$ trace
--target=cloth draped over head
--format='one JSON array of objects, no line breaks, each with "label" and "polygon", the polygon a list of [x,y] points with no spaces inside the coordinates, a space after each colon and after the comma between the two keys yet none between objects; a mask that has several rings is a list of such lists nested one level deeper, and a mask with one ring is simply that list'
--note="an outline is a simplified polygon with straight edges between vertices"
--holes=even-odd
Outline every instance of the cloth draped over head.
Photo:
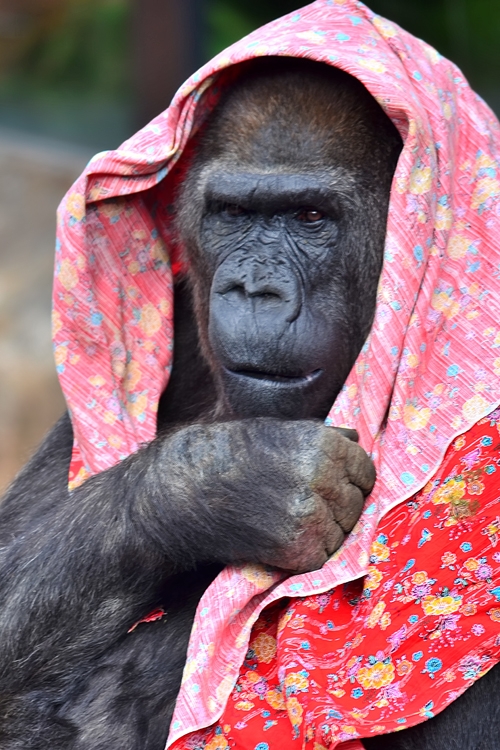
[{"label": "cloth draped over head", "polygon": [[58,373],[72,419],[75,440],[69,486],[75,487],[90,475],[112,466],[155,436],[158,399],[168,382],[173,356],[173,279],[183,262],[173,226],[173,199],[190,141],[217,102],[222,87],[230,84],[230,66],[254,57],[272,55],[304,57],[337,66],[360,80],[397,126],[405,143],[392,185],[384,262],[373,329],[326,421],[358,429],[361,444],[374,458],[379,478],[365,511],[345,544],[320,571],[289,578],[252,566],[226,569],[205,594],[199,609],[169,742],[190,730],[209,725],[219,716],[236,677],[253,623],[264,606],[281,597],[315,594],[365,574],[376,525],[387,512],[422,488],[438,467],[450,442],[500,403],[500,124],[482,100],[471,90],[459,70],[430,47],[374,13],[358,0],[319,0],[260,29],[214,58],[183,85],[168,109],[116,150],[96,155],[60,204],[53,305],[53,333]]}]

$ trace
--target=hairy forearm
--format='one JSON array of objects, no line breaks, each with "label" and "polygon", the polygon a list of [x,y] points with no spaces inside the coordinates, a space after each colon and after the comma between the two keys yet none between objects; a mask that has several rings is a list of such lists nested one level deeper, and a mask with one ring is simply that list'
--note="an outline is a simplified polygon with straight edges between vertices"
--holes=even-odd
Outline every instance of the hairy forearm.
[{"label": "hairy forearm", "polygon": [[[28,503],[30,467],[18,479],[0,507],[0,524],[5,530],[0,558],[0,642],[2,646],[0,681],[12,688],[14,683],[35,685],[49,669],[51,676],[66,674],[73,660],[83,665],[126,634],[132,624],[158,603],[160,588],[171,575],[193,567],[200,562],[228,562],[238,559],[255,559],[257,544],[254,520],[261,521],[260,548],[273,545],[273,538],[266,539],[266,531],[279,523],[270,500],[263,504],[266,510],[255,516],[255,495],[275,494],[271,476],[264,487],[250,480],[242,490],[243,466],[248,470],[247,440],[255,446],[256,436],[233,423],[234,430],[220,431],[216,425],[194,426],[157,439],[129,458],[91,479],[71,494],[67,489],[67,454],[63,450],[56,465],[45,464],[43,450],[33,459],[31,497]],[[249,473],[265,472],[265,445],[258,467]],[[45,461],[54,462],[53,444]],[[53,484],[47,479],[52,472]]]},{"label": "hairy forearm", "polygon": [[[320,567],[348,533],[361,511],[364,496],[375,480],[372,464],[360,447],[314,420],[284,422],[270,418],[219,423],[192,425],[158,438],[116,466],[93,477],[71,494],[67,489],[67,468],[57,467],[55,485],[34,476],[33,507],[27,506],[22,492],[17,517],[14,486],[0,512],[9,517],[10,530],[0,553],[0,641],[2,648],[0,683],[35,684],[46,668],[52,677],[66,674],[72,663],[85,665],[126,634],[131,625],[161,601],[162,590],[171,575],[191,569],[200,563],[264,562],[298,572]],[[18,481],[28,493],[29,470]],[[37,456],[42,473],[51,469]]]},{"label": "hairy forearm", "polygon": [[[29,492],[29,472],[18,479],[0,507],[0,524],[3,528],[3,547],[0,552],[0,642],[2,646],[0,681],[25,683],[43,677],[44,669],[50,665],[51,674],[67,671],[72,658],[84,661],[104,650],[127,630],[157,599],[159,588],[171,574],[193,566],[196,561],[196,540],[210,533],[200,509],[204,499],[193,483],[182,492],[181,460],[169,438],[161,438],[113,468],[91,479],[72,493],[67,492],[67,464],[44,467],[37,456],[39,474],[32,472],[32,493],[28,503],[24,495]],[[48,485],[43,471],[53,472],[53,486]],[[190,505],[196,501],[199,513]]]}]

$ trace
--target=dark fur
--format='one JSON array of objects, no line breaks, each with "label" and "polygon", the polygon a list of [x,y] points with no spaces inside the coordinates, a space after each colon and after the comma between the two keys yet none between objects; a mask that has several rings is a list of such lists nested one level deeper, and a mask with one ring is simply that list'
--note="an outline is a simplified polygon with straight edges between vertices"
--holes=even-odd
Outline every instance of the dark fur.
[{"label": "dark fur", "polygon": [[[389,188],[400,145],[399,135],[361,85],[343,74],[314,63],[265,61],[249,65],[209,121],[179,201],[179,230],[191,264],[190,281],[178,283],[175,292],[175,359],[171,381],[160,403],[158,439],[115,467],[93,478],[70,495],[66,489],[73,431],[65,415],[7,493],[0,508],[0,747],[4,750],[159,750],[163,749],[183,667],[191,623],[199,597],[224,564],[239,561],[261,562],[292,571],[315,569],[338,547],[355,522],[374,479],[372,466],[361,448],[312,417],[323,418],[353,363],[371,325],[381,263]],[[366,743],[373,748],[485,750],[496,746],[498,712],[480,725],[467,721],[469,736],[457,734],[455,706],[422,727]],[[475,716],[499,681],[497,668],[455,704]],[[228,337],[217,307],[229,301],[249,324],[243,336]],[[320,225],[302,224],[300,205],[325,211]],[[128,630],[142,617],[161,605],[168,617]],[[312,177],[323,186],[298,202],[292,195]],[[308,357],[321,373],[311,386],[305,379]],[[288,394],[279,379],[294,376],[300,381]],[[258,341],[253,332],[256,315],[267,335]],[[286,181],[273,188],[269,173]],[[243,204],[244,212],[229,210],[227,204]],[[192,311],[190,287],[194,290],[196,316]],[[226,192],[221,200],[213,195],[222,186]],[[445,745],[445,736],[454,737],[458,743]]]}]

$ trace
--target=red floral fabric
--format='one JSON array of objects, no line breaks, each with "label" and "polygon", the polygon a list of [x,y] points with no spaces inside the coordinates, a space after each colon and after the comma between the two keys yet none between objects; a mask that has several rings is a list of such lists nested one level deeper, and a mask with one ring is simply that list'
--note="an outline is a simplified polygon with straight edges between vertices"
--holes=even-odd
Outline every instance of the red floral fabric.
[{"label": "red floral fabric", "polygon": [[[438,473],[418,494],[389,512],[379,525],[377,539],[372,543],[369,575],[318,595],[276,602],[263,611],[253,628],[246,658],[221,719],[207,732],[197,733],[175,744],[176,750],[225,750],[231,748],[254,750],[329,749],[356,738],[390,732],[419,723],[442,710],[500,659],[500,409],[453,441]],[[349,746],[361,748],[359,741]]]}]

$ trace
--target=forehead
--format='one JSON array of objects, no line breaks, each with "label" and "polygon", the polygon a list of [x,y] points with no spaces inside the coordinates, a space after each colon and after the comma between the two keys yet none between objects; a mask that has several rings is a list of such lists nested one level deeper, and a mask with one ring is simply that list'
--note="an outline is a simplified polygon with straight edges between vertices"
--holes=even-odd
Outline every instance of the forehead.
[{"label": "forehead", "polygon": [[378,105],[361,83],[344,72],[321,63],[287,58],[277,61],[257,60],[228,89],[209,119],[201,145],[204,160],[217,159],[264,169],[274,166],[293,168],[313,168],[353,164],[362,161],[371,141],[376,137],[378,121],[385,116]]}]

